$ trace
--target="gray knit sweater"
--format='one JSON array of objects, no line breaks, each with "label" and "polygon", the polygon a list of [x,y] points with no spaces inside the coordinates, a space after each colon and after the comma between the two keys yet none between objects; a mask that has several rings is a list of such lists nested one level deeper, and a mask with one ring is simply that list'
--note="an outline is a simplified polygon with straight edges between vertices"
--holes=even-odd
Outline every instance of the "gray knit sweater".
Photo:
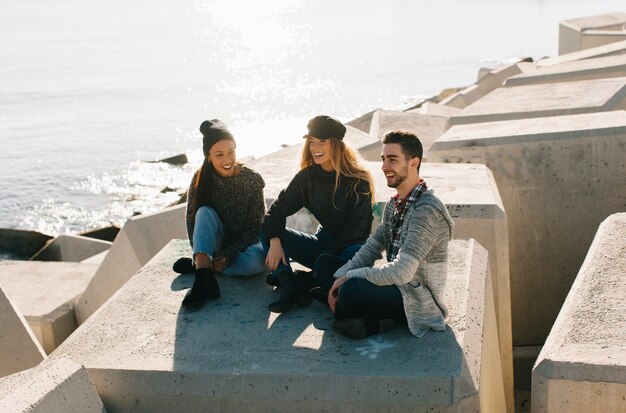
[{"label": "gray knit sweater", "polygon": [[392,232],[392,220],[394,209],[393,199],[386,204],[382,222],[373,235],[369,237],[366,243],[350,261],[336,271],[335,278],[346,274],[348,278],[363,278],[377,285],[396,285],[401,292],[406,316],[411,333],[417,337],[421,337],[430,329],[441,331],[445,330],[445,321],[448,311],[442,300],[447,277],[448,242],[451,238],[454,224],[445,206],[434,194],[432,190],[428,190],[415,202],[411,204],[400,231],[400,239],[401,245],[396,259],[381,266],[373,267],[375,261],[381,258]]},{"label": "gray knit sweater", "polygon": [[[242,166],[240,174],[232,177],[222,177],[215,173],[206,205],[214,209],[222,221],[224,228],[224,238],[222,248],[217,254],[228,258],[231,263],[238,255],[250,245],[259,242],[260,229],[265,210],[263,191],[265,184],[260,174],[246,166]],[[192,242],[195,217],[192,206],[197,194],[194,184],[199,170],[194,175],[188,193],[186,220],[187,230],[190,242]]]}]

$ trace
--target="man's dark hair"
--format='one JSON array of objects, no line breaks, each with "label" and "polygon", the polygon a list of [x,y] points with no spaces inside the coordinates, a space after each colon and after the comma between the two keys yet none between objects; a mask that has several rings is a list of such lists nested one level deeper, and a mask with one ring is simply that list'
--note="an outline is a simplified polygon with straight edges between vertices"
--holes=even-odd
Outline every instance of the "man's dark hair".
[{"label": "man's dark hair", "polygon": [[382,139],[382,144],[388,144],[393,143],[400,144],[403,153],[407,160],[417,157],[420,159],[417,169],[419,173],[423,152],[423,147],[421,142],[415,134],[405,130],[398,129],[387,132]]}]

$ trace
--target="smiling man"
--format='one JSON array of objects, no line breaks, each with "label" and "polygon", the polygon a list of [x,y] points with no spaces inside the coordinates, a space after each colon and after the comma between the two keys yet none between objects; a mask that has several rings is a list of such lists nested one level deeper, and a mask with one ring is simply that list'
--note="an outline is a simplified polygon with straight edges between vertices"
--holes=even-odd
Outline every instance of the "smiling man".
[{"label": "smiling man", "polygon": [[[445,206],[421,178],[419,173],[423,150],[420,140],[412,133],[400,129],[386,133],[383,138],[382,167],[388,186],[396,189],[396,193],[387,203],[384,210],[382,223],[352,259],[334,273],[335,280],[328,294],[328,303],[336,318],[334,330],[351,338],[359,339],[388,330],[393,326],[393,320],[406,320],[411,333],[419,338],[430,329],[444,331],[447,309],[442,300],[447,276],[447,249],[454,224]],[[382,258],[382,250],[386,251],[386,263],[374,266],[375,260]]]}]

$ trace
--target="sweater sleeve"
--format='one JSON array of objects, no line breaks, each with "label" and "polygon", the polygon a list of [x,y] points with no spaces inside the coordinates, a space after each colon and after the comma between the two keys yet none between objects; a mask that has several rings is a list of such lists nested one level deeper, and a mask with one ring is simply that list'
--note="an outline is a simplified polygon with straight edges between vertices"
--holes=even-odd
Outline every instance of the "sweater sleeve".
[{"label": "sweater sleeve", "polygon": [[249,197],[247,205],[242,206],[244,211],[254,211],[247,215],[247,229],[243,231],[239,237],[228,245],[223,247],[219,253],[219,255],[226,257],[231,264],[241,252],[251,245],[259,242],[259,236],[265,210],[265,204],[263,190],[265,183],[260,175],[254,173],[255,181],[251,196]]},{"label": "sweater sleeve", "polygon": [[266,241],[268,242],[273,238],[277,237],[282,239],[286,226],[286,218],[294,214],[304,206],[304,202],[302,196],[302,187],[304,179],[304,170],[297,173],[289,184],[286,189],[282,190],[265,215],[264,221],[262,227]]},{"label": "sweater sleeve", "polygon": [[328,247],[324,249],[323,253],[339,254],[346,246],[366,239],[370,233],[373,219],[372,210],[372,194],[363,194],[369,190],[369,186],[366,181],[360,180],[357,189],[359,194],[356,204],[350,212],[350,217],[345,223],[338,237],[334,239]]},{"label": "sweater sleeve", "polygon": [[408,222],[407,229],[407,235],[394,261],[386,263],[377,267],[354,268],[346,272],[347,278],[363,278],[377,285],[405,285],[414,278],[420,263],[429,252],[444,233],[449,231],[444,217],[434,207],[427,205],[413,210],[407,218]]},{"label": "sweater sleeve", "polygon": [[197,193],[194,183],[199,172],[200,171],[196,171],[193,176],[188,190],[187,197],[186,220],[186,227],[188,236],[190,243],[193,248],[193,233],[195,221],[195,216],[192,209]]}]

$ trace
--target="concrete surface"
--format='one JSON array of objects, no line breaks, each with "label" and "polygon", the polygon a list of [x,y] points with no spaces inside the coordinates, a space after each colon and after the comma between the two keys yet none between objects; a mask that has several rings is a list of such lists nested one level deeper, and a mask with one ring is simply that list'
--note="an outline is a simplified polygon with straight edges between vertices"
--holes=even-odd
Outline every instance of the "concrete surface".
[{"label": "concrete surface", "polygon": [[234,280],[218,277],[223,296],[194,313],[181,313],[180,303],[192,281],[191,275],[176,276],[169,267],[173,258],[190,253],[188,241],[176,240],[170,243],[50,356],[52,360],[69,357],[85,366],[109,412],[221,411],[326,412],[419,412],[423,411],[456,412],[502,412],[505,407],[499,363],[496,325],[490,286],[486,251],[473,240],[457,240],[450,243],[449,276],[444,300],[451,311],[445,332],[430,332],[418,340],[402,325],[387,333],[360,341],[349,340],[332,332],[332,315],[325,306],[316,302],[304,309],[295,308],[282,315],[268,312],[267,305],[277,296],[261,277]]},{"label": "concrete surface", "polygon": [[113,242],[120,230],[120,227],[117,225],[110,225],[110,226],[88,230],[80,233],[78,235]]},{"label": "concrete surface", "polygon": [[363,160],[379,160],[382,149],[382,145],[379,138],[372,136],[368,133],[362,131],[346,124],[346,134],[344,138],[344,142],[359,153]]},{"label": "concrete surface", "polygon": [[417,113],[426,115],[430,115],[439,116],[447,118],[461,113],[462,109],[437,103],[430,101],[426,101],[418,108],[409,110],[406,112],[413,113]]},{"label": "concrete surface", "polygon": [[90,264],[59,262],[0,261],[0,280],[6,293],[24,316],[34,334],[46,353],[50,353],[78,327],[74,314],[74,302],[83,292],[98,268],[98,264]]},{"label": "concrete surface", "polygon": [[621,55],[626,53],[626,40],[622,40],[617,42],[565,54],[557,56],[541,59],[536,63],[537,67],[547,67],[569,62],[608,56]]},{"label": "concrete surface", "polygon": [[111,242],[78,235],[67,235],[63,234],[47,242],[45,246],[29,259],[33,261],[54,261],[79,262],[98,254],[109,249],[112,244]]},{"label": "concrete surface", "polygon": [[379,109],[375,109],[361,116],[350,121],[345,123],[345,126],[350,126],[365,133],[369,133],[371,126],[371,122],[374,112]]},{"label": "concrete surface", "polygon": [[626,262],[626,212],[609,216],[600,226],[582,266],[533,369],[532,408],[533,413],[553,412],[584,413],[592,412],[615,413],[626,411],[626,342],[624,335],[626,331],[626,280],[625,276]]},{"label": "concrete surface", "polygon": [[570,62],[543,68],[517,75],[507,79],[504,84],[506,86],[517,86],[531,84],[538,84],[560,82],[565,82],[626,76],[626,54]]},{"label": "concrete surface", "polygon": [[[454,238],[474,238],[489,251],[493,286],[495,293],[502,365],[508,405],[510,412],[513,401],[513,376],[511,314],[511,296],[509,270],[509,248],[507,224],[507,217],[492,173],[484,165],[463,165],[441,164],[425,162],[421,168],[421,175],[446,205],[455,223]],[[290,147],[254,161],[251,165],[264,176],[266,183],[265,192],[266,202],[268,206],[288,184],[298,168],[299,158],[297,148]],[[381,170],[381,162],[367,162],[363,164],[368,167],[374,179],[376,192],[372,233],[381,221],[384,205],[395,192],[387,186]],[[287,219],[287,226],[303,231],[314,232],[318,223],[308,211],[304,209]]]},{"label": "concrete surface", "polygon": [[447,117],[431,115],[427,115],[410,111],[406,112],[387,110],[376,110],[371,121],[370,135],[380,140],[387,131],[398,129],[406,129],[416,134],[421,140],[424,150],[424,160],[428,160],[428,150],[432,144],[446,129]]},{"label": "concrete surface", "polygon": [[544,342],[589,247],[600,222],[612,213],[626,210],[626,164],[623,157],[626,152],[626,111],[610,112],[458,126],[453,127],[436,142],[431,151],[431,156],[441,162],[483,163],[493,172],[508,219],[514,345],[538,345]]},{"label": "concrete surface", "polygon": [[611,13],[574,19],[561,21],[559,25],[559,55],[578,51],[626,39],[626,13],[619,12]]},{"label": "concrete surface", "polygon": [[587,113],[626,109],[626,77],[617,78],[518,86],[498,88],[481,99],[464,109],[461,115],[450,117],[449,126],[464,124],[489,122]]},{"label": "concrete surface", "polygon": [[518,63],[520,62],[515,63],[498,67],[488,71],[487,73],[479,74],[479,79],[475,83],[444,99],[440,103],[443,105],[463,109],[475,102],[495,89],[501,87],[504,81],[508,78],[523,72]]},{"label": "concrete surface", "polygon": [[51,236],[34,231],[0,228],[0,249],[9,250],[26,259],[34,254],[38,251],[45,245],[47,241],[52,240]]},{"label": "concrete surface", "polygon": [[46,356],[23,316],[7,294],[6,294],[0,281],[0,378],[32,367],[40,363]]},{"label": "concrete surface", "polygon": [[185,222],[185,216],[186,204],[167,208],[159,212],[129,218],[115,239],[112,246],[84,292],[74,307],[76,319],[80,325],[107,300],[166,244],[172,239],[177,238],[183,239],[187,237]]},{"label": "concrete surface", "polygon": [[80,365],[68,359],[60,359],[49,363],[42,363],[38,366],[0,379],[0,411],[15,413],[66,413],[70,412],[83,413],[107,413],[85,369]]}]

